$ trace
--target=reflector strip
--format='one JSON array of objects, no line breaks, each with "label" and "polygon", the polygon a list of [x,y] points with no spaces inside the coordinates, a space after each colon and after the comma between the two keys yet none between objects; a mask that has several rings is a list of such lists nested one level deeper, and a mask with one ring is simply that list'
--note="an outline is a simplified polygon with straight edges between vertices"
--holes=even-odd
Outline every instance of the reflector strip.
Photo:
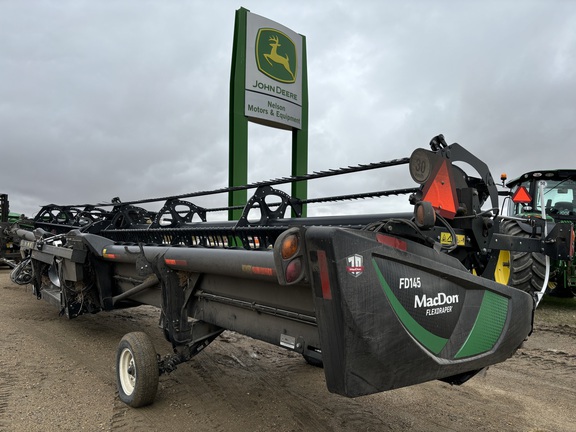
[{"label": "reflector strip", "polygon": [[529,203],[532,201],[532,197],[530,195],[528,191],[524,186],[520,186],[514,193],[512,196],[512,201],[515,203],[522,203],[524,204]]},{"label": "reflector strip", "polygon": [[376,237],[378,242],[385,245],[393,247],[400,250],[405,251],[407,250],[407,244],[406,242],[395,237],[390,236],[378,233]]},{"label": "reflector strip", "polygon": [[259,267],[255,266],[251,266],[251,272],[254,274],[260,275],[273,276],[274,274],[274,270],[271,268]]},{"label": "reflector strip", "polygon": [[329,276],[327,261],[326,253],[322,250],[318,250],[317,252],[319,268],[322,293],[323,298],[327,300],[331,300],[332,298]]},{"label": "reflector strip", "polygon": [[187,261],[185,260],[167,259],[165,259],[165,263],[166,265],[177,266],[185,266],[187,265]]}]

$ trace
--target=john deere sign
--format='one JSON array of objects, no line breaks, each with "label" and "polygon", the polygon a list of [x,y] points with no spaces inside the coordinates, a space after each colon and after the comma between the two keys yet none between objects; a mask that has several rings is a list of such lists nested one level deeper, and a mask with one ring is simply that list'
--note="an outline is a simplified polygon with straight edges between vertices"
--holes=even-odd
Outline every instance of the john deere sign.
[{"label": "john deere sign", "polygon": [[258,70],[274,80],[279,82],[291,84],[296,81],[296,69],[298,61],[296,47],[293,41],[285,34],[275,29],[267,28],[263,28],[258,31],[256,39],[256,58]]},{"label": "john deere sign", "polygon": [[252,13],[247,13],[246,46],[246,57],[245,114],[250,120],[272,126],[287,129],[302,129],[302,36],[283,26],[268,19]]},{"label": "john deere sign", "polygon": [[[306,58],[306,38],[279,24],[266,18],[251,13],[246,8],[241,8],[236,11],[231,76],[230,110],[229,185],[233,187],[245,185],[248,179],[248,123],[253,122],[290,131],[292,136],[292,175],[298,177],[307,173],[308,144],[308,108]],[[235,207],[229,211],[229,218],[237,220],[242,214],[242,208],[247,202],[247,189],[240,188],[229,193],[229,205]],[[307,182],[303,180],[292,183],[292,196],[304,200],[307,196]],[[302,209],[302,216],[306,216],[306,205]]]}]

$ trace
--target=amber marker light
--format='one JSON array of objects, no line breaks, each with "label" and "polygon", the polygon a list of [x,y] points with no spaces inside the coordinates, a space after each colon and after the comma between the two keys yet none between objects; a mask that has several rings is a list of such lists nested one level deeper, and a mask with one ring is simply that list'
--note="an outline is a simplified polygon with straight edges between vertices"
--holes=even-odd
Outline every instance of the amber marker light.
[{"label": "amber marker light", "polygon": [[426,201],[421,201],[416,204],[414,209],[415,221],[418,227],[426,229],[430,229],[435,225],[436,221],[436,214],[433,208],[431,203]]},{"label": "amber marker light", "polygon": [[103,249],[102,253],[102,257],[106,259],[116,259],[116,255],[114,254],[108,253],[106,249]]},{"label": "amber marker light", "polygon": [[299,237],[295,234],[291,234],[286,237],[282,242],[281,250],[281,254],[283,259],[288,259],[296,254],[298,250],[299,244]]}]

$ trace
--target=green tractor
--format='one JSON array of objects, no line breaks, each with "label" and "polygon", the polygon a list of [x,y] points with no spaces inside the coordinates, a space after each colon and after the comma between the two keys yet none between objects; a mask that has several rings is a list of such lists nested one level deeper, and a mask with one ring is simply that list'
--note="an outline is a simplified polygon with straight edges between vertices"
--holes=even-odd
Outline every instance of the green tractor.
[{"label": "green tractor", "polygon": [[26,221],[24,215],[9,211],[9,203],[7,194],[0,194],[0,266],[7,266],[14,268],[21,259],[20,246],[19,248],[20,238],[14,236],[10,233],[10,229],[15,223],[19,223],[22,228],[29,229],[33,228],[33,225]]},{"label": "green tractor", "polygon": [[[546,217],[548,232],[555,224],[576,223],[576,170],[564,169],[553,170],[535,171],[528,172],[506,183],[510,191],[505,193],[510,198],[507,204],[507,213],[509,217],[502,225],[503,231],[509,234],[522,237],[529,237],[546,233],[535,233],[532,227],[522,221],[514,220],[515,216],[525,216]],[[573,297],[576,292],[576,262],[550,258],[548,263],[546,258],[542,253],[535,252],[509,252],[509,278],[508,285],[516,287],[533,294],[540,292],[559,297]],[[549,277],[545,270],[549,266]],[[501,180],[506,181],[505,174]]]}]

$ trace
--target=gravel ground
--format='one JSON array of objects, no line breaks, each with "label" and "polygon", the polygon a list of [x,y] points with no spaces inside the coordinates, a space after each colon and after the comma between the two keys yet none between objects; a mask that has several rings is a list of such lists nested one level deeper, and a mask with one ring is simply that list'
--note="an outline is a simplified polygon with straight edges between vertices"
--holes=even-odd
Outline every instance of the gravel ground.
[{"label": "gravel ground", "polygon": [[122,336],[130,331],[145,331],[151,336],[158,352],[165,355],[171,351],[158,326],[158,311],[150,306],[80,317],[71,321],[59,315],[54,307],[35,298],[28,288],[10,283],[8,269],[0,272],[0,431],[11,431],[286,431],[548,431],[552,432],[575,431],[576,416],[573,406],[576,396],[576,300],[548,301],[537,311],[535,332],[512,358],[460,387],[434,382],[354,399],[344,398],[327,392],[322,370],[308,365],[297,354],[227,331],[199,355],[172,374],[162,376],[155,404],[144,408],[132,409],[120,402],[116,389],[114,367],[116,348]]}]

